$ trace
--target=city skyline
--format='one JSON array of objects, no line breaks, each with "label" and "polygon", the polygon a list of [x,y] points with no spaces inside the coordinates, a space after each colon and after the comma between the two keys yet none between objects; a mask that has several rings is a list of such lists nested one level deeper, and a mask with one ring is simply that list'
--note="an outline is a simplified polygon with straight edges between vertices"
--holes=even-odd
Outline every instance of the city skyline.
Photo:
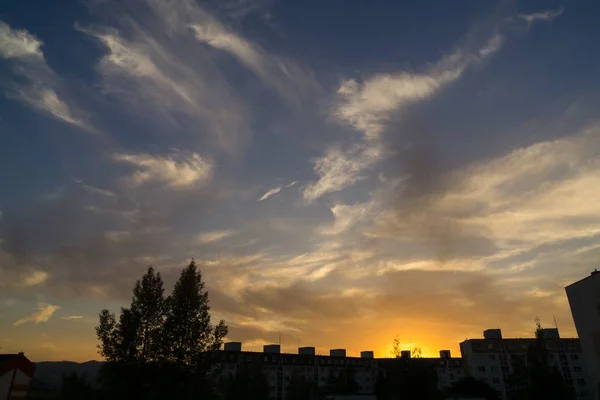
[{"label": "city skyline", "polygon": [[379,358],[389,355],[394,337],[432,357],[445,348],[458,355],[458,342],[480,335],[483,329],[501,327],[507,337],[531,337],[538,316],[546,328],[557,324],[563,337],[577,337],[564,288],[600,265],[600,139],[598,56],[593,50],[599,36],[599,5],[553,1],[423,2],[416,4],[380,0],[375,2],[246,0],[195,0],[69,1],[59,9],[41,0],[27,3],[8,1],[0,7],[0,231],[0,344],[3,352],[24,351],[31,360],[98,360],[95,330],[101,309],[117,310],[129,303],[133,286],[150,264],[162,274],[167,289],[193,257],[198,262],[208,289],[212,316],[229,324],[228,341],[241,341],[248,350],[277,342],[280,332],[286,349],[306,345],[321,349],[346,348],[349,355],[372,349]]}]

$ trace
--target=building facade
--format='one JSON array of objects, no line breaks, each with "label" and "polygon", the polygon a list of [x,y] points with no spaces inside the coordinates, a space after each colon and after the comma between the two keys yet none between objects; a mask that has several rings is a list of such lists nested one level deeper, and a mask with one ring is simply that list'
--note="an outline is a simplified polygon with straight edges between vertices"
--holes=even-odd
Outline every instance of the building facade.
[{"label": "building facade", "polygon": [[[536,343],[536,338],[503,338],[500,329],[491,329],[484,331],[484,339],[469,339],[459,344],[466,374],[484,382],[496,390],[503,400],[510,400],[509,376],[514,373],[514,366],[516,362],[526,362],[527,349]],[[550,360],[550,365],[557,368],[561,373],[567,388],[571,390],[576,400],[592,400],[591,395],[586,377],[581,345],[579,339],[573,338],[564,339],[559,337],[558,329],[543,329],[543,333]]]},{"label": "building facade", "polygon": [[570,285],[565,288],[574,321],[584,354],[584,358],[586,366],[587,378],[590,382],[590,389],[594,400],[600,400],[600,272],[596,270],[587,277]]},{"label": "building facade", "polygon": [[[248,367],[261,369],[266,376],[271,399],[285,399],[287,387],[294,375],[303,375],[307,382],[314,382],[318,388],[323,388],[334,378],[338,377],[350,368],[358,387],[357,394],[366,395],[372,395],[375,391],[379,372],[384,363],[394,362],[394,359],[386,358],[375,359],[372,351],[362,351],[360,357],[350,357],[346,355],[345,349],[331,349],[329,355],[315,355],[315,347],[300,347],[297,354],[281,354],[279,345],[268,345],[264,346],[263,352],[242,351],[240,342],[233,342],[224,344],[224,350],[219,353],[219,364],[221,376],[233,376],[239,371]],[[436,368],[439,389],[445,389],[466,375],[461,358],[451,358],[450,351],[440,351],[441,358],[422,358],[418,361],[426,363]]]}]

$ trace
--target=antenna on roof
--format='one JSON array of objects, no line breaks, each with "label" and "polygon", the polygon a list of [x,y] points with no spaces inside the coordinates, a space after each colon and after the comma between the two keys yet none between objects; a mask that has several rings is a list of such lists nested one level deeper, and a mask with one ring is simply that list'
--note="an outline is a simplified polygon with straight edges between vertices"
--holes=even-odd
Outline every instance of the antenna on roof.
[{"label": "antenna on roof", "polygon": [[555,315],[553,313],[554,324],[555,322],[555,327],[558,331],[558,327]]}]

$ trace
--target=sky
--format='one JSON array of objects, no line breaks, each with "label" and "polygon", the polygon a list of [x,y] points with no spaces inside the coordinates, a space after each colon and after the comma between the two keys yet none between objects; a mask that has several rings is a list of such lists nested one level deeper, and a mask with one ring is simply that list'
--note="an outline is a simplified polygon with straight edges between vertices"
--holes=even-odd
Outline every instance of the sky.
[{"label": "sky", "polygon": [[421,347],[427,357],[449,348],[458,357],[459,341],[481,337],[483,329],[501,327],[505,337],[531,337],[537,316],[546,327],[557,324],[563,338],[576,335],[563,287],[588,275],[600,262],[600,58],[599,3],[592,1],[515,1],[252,0],[93,0],[61,2],[61,8],[46,0],[3,0],[0,13],[0,352],[24,351],[33,360],[100,360],[94,328],[103,307],[116,312],[130,302],[133,285],[150,264],[162,274],[168,292],[192,256],[202,268],[214,319],[224,318],[230,327],[227,340],[242,341],[244,350],[262,350],[262,344],[282,342],[283,352],[295,352],[297,346],[314,346],[324,355],[331,348],[346,348],[350,356],[369,349],[386,358],[396,335],[404,348]]}]

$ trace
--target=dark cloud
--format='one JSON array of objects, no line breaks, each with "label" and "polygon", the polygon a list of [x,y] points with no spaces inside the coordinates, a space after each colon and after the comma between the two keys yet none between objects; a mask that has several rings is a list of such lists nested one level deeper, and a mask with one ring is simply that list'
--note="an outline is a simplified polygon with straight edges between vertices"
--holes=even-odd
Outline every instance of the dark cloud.
[{"label": "dark cloud", "polygon": [[390,161],[393,179],[388,180],[393,187],[389,208],[391,213],[386,215],[382,225],[376,228],[375,233],[429,244],[438,260],[442,262],[454,259],[486,256],[495,253],[498,249],[494,243],[481,228],[466,225],[463,221],[465,217],[479,213],[486,206],[482,203],[463,204],[455,210],[443,210],[439,208],[439,200],[456,188],[461,183],[452,172],[454,167],[438,146],[439,136],[432,132],[421,116],[416,115],[403,115],[403,130],[394,135],[388,133],[389,147],[396,149]]},{"label": "dark cloud", "polygon": [[107,296],[121,298],[126,293],[129,298],[132,283],[154,259],[160,260],[176,251],[179,257],[185,257],[189,250],[189,240],[182,240],[181,234],[172,227],[184,227],[189,223],[195,223],[211,210],[218,196],[218,191],[213,187],[176,191],[157,188],[150,189],[120,190],[118,197],[102,198],[95,197],[73,185],[63,198],[51,201],[34,201],[22,212],[9,212],[0,224],[3,250],[12,261],[1,266],[4,271],[34,267],[49,273],[48,288],[57,295],[66,297],[90,295],[90,287],[100,288]]}]

